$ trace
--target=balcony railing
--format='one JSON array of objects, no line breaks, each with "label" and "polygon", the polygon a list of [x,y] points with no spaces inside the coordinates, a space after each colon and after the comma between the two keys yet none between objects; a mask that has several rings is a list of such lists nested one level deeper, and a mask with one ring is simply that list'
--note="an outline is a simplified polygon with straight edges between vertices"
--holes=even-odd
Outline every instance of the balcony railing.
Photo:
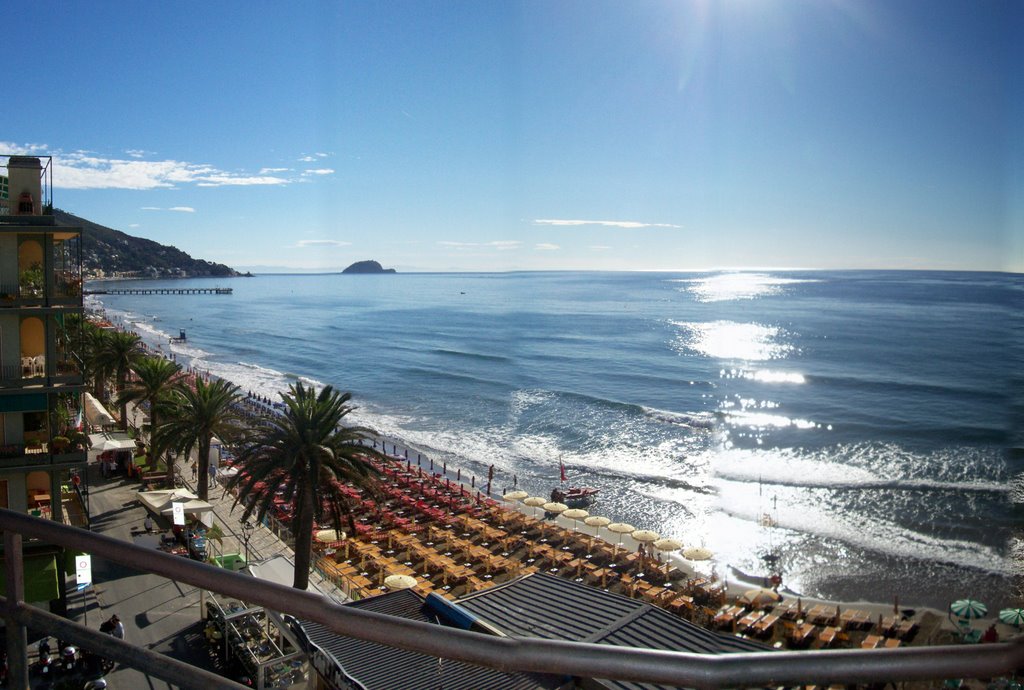
[{"label": "balcony railing", "polygon": [[809,683],[873,683],[903,680],[994,677],[1024,667],[1024,641],[955,647],[922,647],[876,650],[837,650],[806,652],[775,652],[710,655],[522,638],[504,638],[402,619],[329,603],[319,595],[264,581],[88,532],[0,509],[0,529],[4,530],[8,597],[2,601],[8,630],[9,687],[27,686],[27,627],[45,630],[118,662],[186,688],[241,688],[233,682],[23,604],[21,541],[23,535],[87,552],[142,572],[152,573],[322,624],[339,634],[444,658],[455,659],[501,670],[560,674],[702,688],[772,686]]}]

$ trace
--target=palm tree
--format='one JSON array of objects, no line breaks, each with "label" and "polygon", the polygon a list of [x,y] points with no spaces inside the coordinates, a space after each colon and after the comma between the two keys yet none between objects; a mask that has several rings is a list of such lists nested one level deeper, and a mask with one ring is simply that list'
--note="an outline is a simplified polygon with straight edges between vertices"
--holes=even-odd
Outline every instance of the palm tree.
[{"label": "palm tree", "polygon": [[103,381],[110,376],[110,371],[103,371],[103,363],[100,354],[102,350],[102,345],[107,333],[92,322],[86,321],[83,333],[81,357],[84,380],[91,385],[93,395],[98,401],[103,399]]},{"label": "palm tree", "polygon": [[[181,367],[176,363],[162,357],[147,356],[139,359],[131,365],[131,371],[135,374],[135,378],[120,394],[117,401],[121,406],[129,403],[147,402],[149,406],[151,451],[154,461],[158,461],[162,450],[153,444],[154,432],[158,425],[158,419],[163,407],[167,406],[170,395],[180,377]],[[173,487],[174,473],[174,463],[168,462],[168,484]]]},{"label": "palm tree", "polygon": [[273,505],[275,487],[284,478],[284,499],[294,501],[295,509],[292,524],[295,535],[295,561],[294,588],[306,589],[309,576],[313,523],[329,521],[337,528],[346,517],[351,534],[355,532],[349,502],[340,490],[342,481],[372,489],[376,486],[377,469],[370,463],[370,458],[383,458],[379,452],[360,444],[374,435],[364,427],[341,427],[341,421],[355,408],[349,404],[351,393],[340,393],[328,385],[317,394],[314,387],[305,387],[301,382],[291,386],[289,392],[281,395],[285,408],[283,415],[258,428],[239,454],[239,462],[245,470],[231,479],[228,489],[239,488],[235,502],[247,505],[242,520],[248,520],[254,513],[260,522]]},{"label": "palm tree", "polygon": [[198,495],[203,501],[208,498],[209,455],[212,439],[215,435],[226,442],[239,439],[243,431],[242,420],[235,406],[242,399],[238,387],[226,381],[217,379],[210,383],[198,378],[193,386],[179,385],[170,397],[164,417],[166,421],[162,422],[153,435],[153,446],[158,449],[179,451],[187,460],[195,449],[198,453]]},{"label": "palm tree", "polygon": [[[129,369],[144,353],[140,337],[136,334],[124,331],[111,331],[104,334],[99,345],[99,349],[96,354],[97,360],[97,369],[107,375],[113,373],[116,377],[116,393],[120,394],[125,388]],[[127,430],[126,401],[121,401],[120,408],[120,421],[122,430]]]}]

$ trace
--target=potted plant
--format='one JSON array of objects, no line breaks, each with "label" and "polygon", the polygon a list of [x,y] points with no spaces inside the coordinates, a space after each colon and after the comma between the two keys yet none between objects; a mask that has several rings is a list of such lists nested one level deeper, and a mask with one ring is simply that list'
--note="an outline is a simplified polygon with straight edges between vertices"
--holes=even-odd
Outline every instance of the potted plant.
[{"label": "potted plant", "polygon": [[32,264],[29,268],[20,272],[19,277],[19,286],[22,294],[32,296],[41,296],[43,291],[44,279],[42,265],[38,262]]},{"label": "potted plant", "polygon": [[71,444],[71,442],[69,438],[65,436],[54,436],[50,442],[51,448],[53,453],[60,454],[66,453]]}]

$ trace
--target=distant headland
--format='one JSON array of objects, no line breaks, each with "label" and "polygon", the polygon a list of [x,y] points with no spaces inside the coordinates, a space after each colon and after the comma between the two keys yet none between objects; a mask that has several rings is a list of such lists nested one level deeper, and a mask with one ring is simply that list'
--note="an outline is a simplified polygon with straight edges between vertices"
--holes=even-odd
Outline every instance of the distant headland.
[{"label": "distant headland", "polygon": [[370,260],[354,262],[342,271],[343,274],[393,274],[397,271],[394,268],[384,269],[381,264],[376,261]]}]

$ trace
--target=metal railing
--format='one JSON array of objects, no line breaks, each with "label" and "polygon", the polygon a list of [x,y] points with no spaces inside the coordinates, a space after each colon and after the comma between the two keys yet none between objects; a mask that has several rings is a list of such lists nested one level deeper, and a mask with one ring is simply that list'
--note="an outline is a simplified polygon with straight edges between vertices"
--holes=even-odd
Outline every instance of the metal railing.
[{"label": "metal railing", "polygon": [[50,631],[116,661],[186,688],[239,688],[233,682],[27,606],[23,600],[21,535],[81,550],[143,572],[153,573],[321,624],[340,635],[502,670],[544,673],[647,682],[698,688],[772,686],[808,683],[865,683],[952,678],[989,678],[1024,668],[1024,639],[1008,643],[868,650],[790,651],[710,655],[525,638],[504,638],[389,616],[331,603],[318,595],[246,576],[92,533],[0,509],[0,528],[5,534],[7,596],[3,601],[3,614],[6,619],[11,688],[27,686],[27,627]]}]

